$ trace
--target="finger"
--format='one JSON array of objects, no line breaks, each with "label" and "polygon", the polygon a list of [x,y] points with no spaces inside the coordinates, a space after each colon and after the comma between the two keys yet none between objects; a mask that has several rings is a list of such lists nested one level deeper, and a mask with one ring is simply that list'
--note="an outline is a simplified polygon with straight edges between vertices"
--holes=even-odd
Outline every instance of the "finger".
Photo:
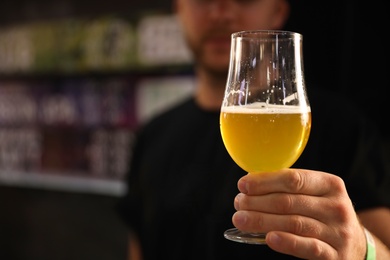
[{"label": "finger", "polygon": [[332,247],[328,244],[320,240],[306,237],[302,237],[287,233],[281,232],[269,232],[266,237],[266,242],[269,247],[274,250],[278,252],[294,256],[299,258],[306,259],[316,260],[335,259],[341,259],[338,255],[337,251]]},{"label": "finger", "polygon": [[315,196],[322,196],[331,193],[346,193],[345,185],[342,179],[338,176],[323,172],[300,169],[284,169],[276,172],[250,173],[242,177],[238,182],[238,189],[243,193],[250,195],[259,195],[277,192],[282,192],[300,194],[305,194]]},{"label": "finger", "polygon": [[300,194],[280,193],[273,193],[260,196],[249,196],[239,192],[234,201],[234,206],[236,210],[256,211],[265,213],[283,215],[300,215],[316,219],[326,223],[333,221],[338,221],[342,222],[346,220],[346,215],[349,209],[353,208],[351,201],[346,197],[337,196],[333,197],[325,197],[309,196]]},{"label": "finger", "polygon": [[272,231],[281,231],[291,233],[300,236],[316,238],[324,241],[328,241],[328,238],[334,237],[333,229],[329,229],[327,225],[317,220],[297,215],[277,215],[248,211],[237,211],[232,218],[233,223],[235,227],[245,232],[260,233],[266,233]]}]

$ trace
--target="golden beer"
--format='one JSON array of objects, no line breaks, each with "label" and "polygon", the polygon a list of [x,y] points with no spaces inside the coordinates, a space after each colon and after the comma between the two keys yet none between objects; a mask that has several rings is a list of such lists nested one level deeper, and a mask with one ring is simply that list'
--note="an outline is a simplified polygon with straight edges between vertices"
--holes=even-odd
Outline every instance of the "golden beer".
[{"label": "golden beer", "polygon": [[252,173],[266,171],[273,171],[278,169],[291,167],[299,157],[303,151],[307,143],[309,137],[311,126],[311,114],[310,107],[301,108],[296,106],[268,106],[266,107],[223,107],[220,116],[220,123],[222,138],[226,148],[233,160],[244,170]]}]

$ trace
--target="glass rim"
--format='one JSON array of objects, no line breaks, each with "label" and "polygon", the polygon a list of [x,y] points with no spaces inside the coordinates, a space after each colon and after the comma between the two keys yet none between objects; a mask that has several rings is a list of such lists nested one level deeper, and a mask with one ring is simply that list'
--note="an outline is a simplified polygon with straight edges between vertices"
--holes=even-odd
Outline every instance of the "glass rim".
[{"label": "glass rim", "polygon": [[231,36],[233,38],[253,38],[249,36],[260,35],[266,35],[270,36],[274,35],[274,36],[278,35],[284,37],[297,37],[302,38],[303,36],[302,34],[297,32],[285,30],[242,30],[244,31],[240,31],[232,33]]}]

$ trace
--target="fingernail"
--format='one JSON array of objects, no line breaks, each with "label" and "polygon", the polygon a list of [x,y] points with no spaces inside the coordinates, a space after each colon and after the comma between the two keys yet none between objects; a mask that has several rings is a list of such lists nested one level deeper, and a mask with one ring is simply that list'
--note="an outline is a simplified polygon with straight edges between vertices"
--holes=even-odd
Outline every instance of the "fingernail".
[{"label": "fingernail", "polygon": [[240,180],[238,183],[238,188],[241,192],[245,194],[248,193],[247,182],[243,180]]},{"label": "fingernail", "polygon": [[240,206],[240,202],[243,195],[242,193],[239,193],[235,198],[234,202],[234,206],[236,210],[239,210]]},{"label": "fingernail", "polygon": [[280,244],[281,242],[281,237],[278,235],[274,233],[268,233],[267,236],[267,241],[268,239],[269,243],[276,244]]},{"label": "fingernail", "polygon": [[247,217],[245,213],[239,211],[235,213],[233,217],[233,221],[236,226],[241,226],[245,225],[245,224],[247,221]]}]

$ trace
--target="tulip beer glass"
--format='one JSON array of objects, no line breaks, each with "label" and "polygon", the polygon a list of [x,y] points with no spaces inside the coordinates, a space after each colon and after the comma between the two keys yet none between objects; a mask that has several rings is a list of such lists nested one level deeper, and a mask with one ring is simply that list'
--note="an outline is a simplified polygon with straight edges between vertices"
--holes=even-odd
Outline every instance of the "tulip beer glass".
[{"label": "tulip beer glass", "polygon": [[[251,174],[260,174],[266,171],[274,171],[279,169],[291,167],[303,152],[309,137],[311,126],[311,111],[306,91],[304,76],[302,45],[302,35],[298,33],[285,31],[258,31],[243,31],[232,34],[231,43],[230,65],[223,102],[221,107],[220,120],[221,135],[226,148],[233,160],[244,170]],[[224,236],[228,239],[239,242],[253,244],[265,244],[265,234],[244,233],[237,229],[233,228],[225,231]]]}]

